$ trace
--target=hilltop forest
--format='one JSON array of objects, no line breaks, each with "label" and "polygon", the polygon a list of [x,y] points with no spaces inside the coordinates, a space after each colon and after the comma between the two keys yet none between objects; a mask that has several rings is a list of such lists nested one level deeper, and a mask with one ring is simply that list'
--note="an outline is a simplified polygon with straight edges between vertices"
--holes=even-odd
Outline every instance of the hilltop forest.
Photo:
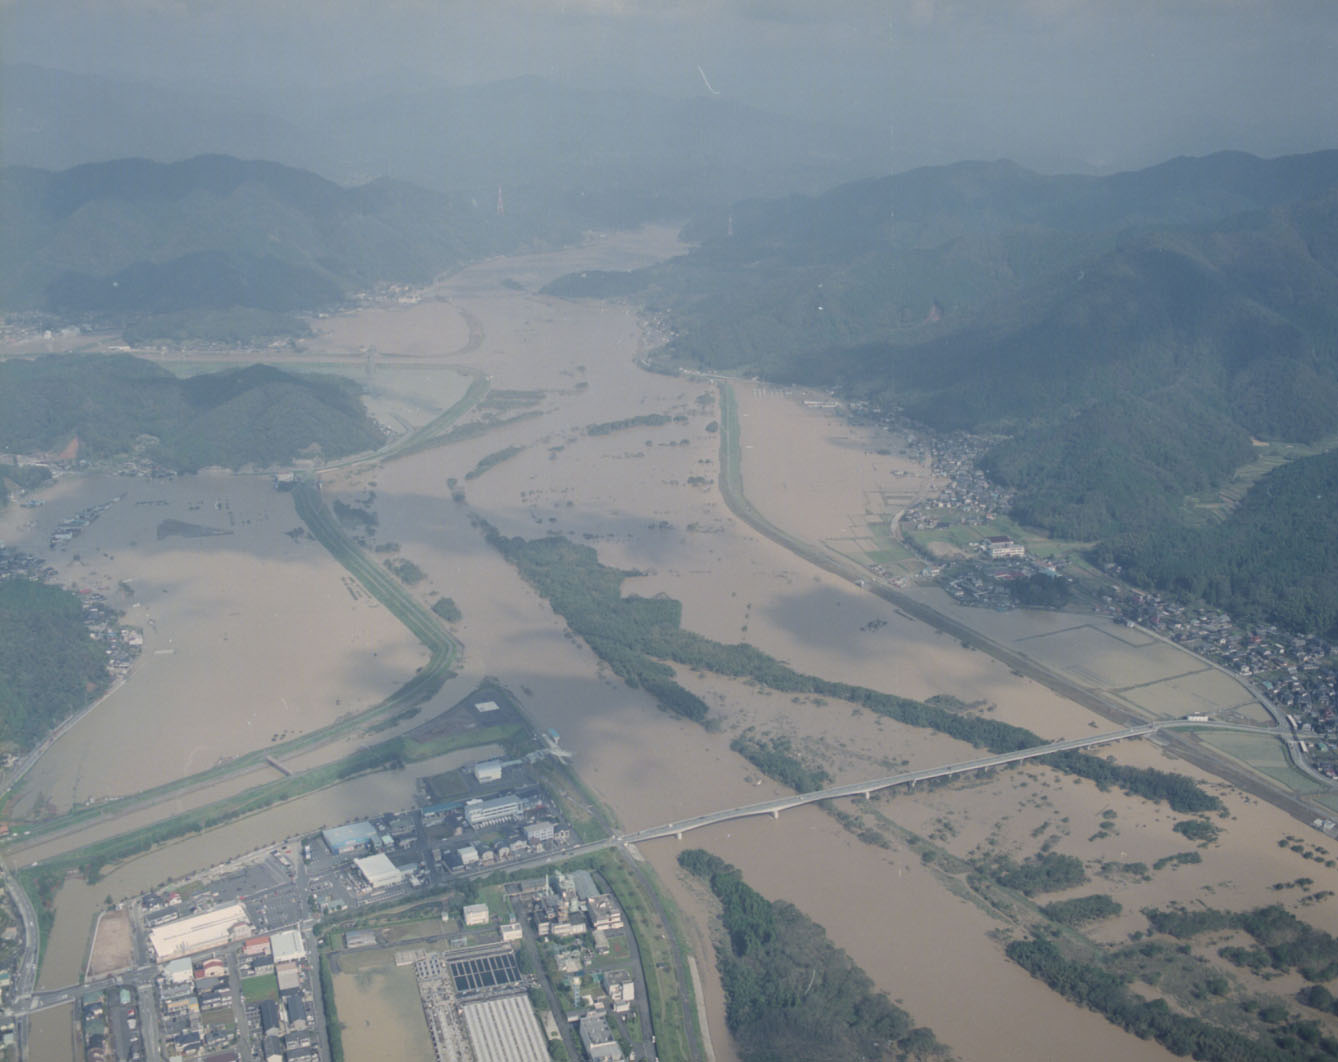
[{"label": "hilltop forest", "polygon": [[355,383],[336,376],[294,374],[262,365],[181,379],[148,361],[125,355],[49,355],[33,360],[13,359],[0,363],[0,451],[23,453],[61,450],[77,439],[79,458],[90,459],[137,453],[174,470],[187,472],[214,465],[235,468],[289,463],[297,457],[317,454],[327,459],[378,447],[385,439],[379,427],[365,414]]},{"label": "hilltop forest", "polygon": [[78,596],[66,590],[25,579],[11,579],[0,583],[0,744],[10,743],[24,749],[33,746],[50,728],[86,704],[107,685],[108,677],[103,644],[89,637]]}]

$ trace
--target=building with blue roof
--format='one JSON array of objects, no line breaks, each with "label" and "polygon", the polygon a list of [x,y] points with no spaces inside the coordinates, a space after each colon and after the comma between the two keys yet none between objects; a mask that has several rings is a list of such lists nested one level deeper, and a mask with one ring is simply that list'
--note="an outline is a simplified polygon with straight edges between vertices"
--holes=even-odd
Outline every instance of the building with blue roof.
[{"label": "building with blue roof", "polygon": [[360,821],[321,831],[325,843],[333,854],[344,854],[374,847],[377,836],[377,832],[370,822]]}]

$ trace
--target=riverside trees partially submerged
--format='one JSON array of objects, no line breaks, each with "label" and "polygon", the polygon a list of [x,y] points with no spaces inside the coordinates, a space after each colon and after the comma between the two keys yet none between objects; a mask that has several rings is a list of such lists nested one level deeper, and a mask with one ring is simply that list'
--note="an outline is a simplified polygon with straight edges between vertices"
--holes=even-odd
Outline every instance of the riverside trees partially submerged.
[{"label": "riverside trees partially submerged", "polygon": [[720,904],[727,941],[717,944],[717,958],[727,998],[726,1020],[744,1062],[802,1060],[817,1058],[950,1058],[950,1051],[927,1027],[915,1026],[910,1014],[893,1003],[845,953],[830,942],[823,928],[789,903],[770,901],[744,882],[738,869],[703,849],[689,849],[677,856],[680,866],[707,882]]},{"label": "riverside trees partially submerged", "polygon": [[[726,645],[681,628],[681,603],[664,595],[651,598],[621,595],[622,580],[636,573],[601,565],[595,549],[555,536],[530,540],[504,536],[484,521],[484,536],[505,556],[614,672],[631,686],[645,688],[665,710],[705,724],[709,711],[704,701],[678,683],[670,663],[726,676],[745,678],[774,690],[844,700],[905,724],[932,729],[994,752],[1008,752],[1043,744],[1045,739],[1022,727],[867,688],[800,673],[755,647],[744,643]],[[1153,801],[1165,801],[1174,811],[1195,812],[1219,809],[1221,803],[1184,775],[1115,763],[1087,753],[1069,750],[1044,758],[1054,768]]]}]

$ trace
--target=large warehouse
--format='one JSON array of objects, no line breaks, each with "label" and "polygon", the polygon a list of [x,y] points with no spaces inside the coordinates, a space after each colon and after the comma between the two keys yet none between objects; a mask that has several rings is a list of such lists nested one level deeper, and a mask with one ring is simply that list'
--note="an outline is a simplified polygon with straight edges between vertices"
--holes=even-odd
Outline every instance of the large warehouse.
[{"label": "large warehouse", "polygon": [[400,884],[404,875],[385,854],[378,854],[353,860],[356,867],[372,889],[388,887]]},{"label": "large warehouse", "polygon": [[546,1062],[550,1058],[546,1040],[526,995],[512,995],[480,1002],[465,1003],[461,1010],[471,1043],[480,1062]]},{"label": "large warehouse", "polygon": [[306,953],[304,944],[300,932],[296,930],[281,930],[270,933],[270,939],[272,959],[276,966],[280,963],[302,959]]},{"label": "large warehouse", "polygon": [[322,831],[322,837],[331,852],[336,855],[371,848],[376,840],[377,832],[369,822],[360,821]]},{"label": "large warehouse", "polygon": [[248,916],[243,904],[233,904],[191,917],[177,920],[154,928],[150,933],[150,944],[157,962],[162,963],[184,956],[222,946],[232,941],[242,940],[253,935],[254,931],[248,920]]}]

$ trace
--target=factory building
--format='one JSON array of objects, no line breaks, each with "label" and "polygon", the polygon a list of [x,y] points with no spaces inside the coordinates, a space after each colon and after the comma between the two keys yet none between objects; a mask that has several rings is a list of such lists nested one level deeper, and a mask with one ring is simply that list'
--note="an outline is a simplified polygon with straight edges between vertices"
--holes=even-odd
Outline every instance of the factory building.
[{"label": "factory building", "polygon": [[243,945],[243,953],[245,957],[251,958],[263,955],[267,956],[271,954],[270,941],[269,936],[257,936],[245,941]]},{"label": "factory building", "polygon": [[1025,556],[1025,549],[1022,545],[1015,542],[1008,536],[990,536],[985,541],[985,549],[988,555],[992,559],[1020,558]]},{"label": "factory building", "polygon": [[590,1013],[581,1018],[579,1024],[579,1035],[588,1057],[596,1062],[623,1062],[625,1057],[613,1034],[604,1016],[597,1013]]},{"label": "factory building", "polygon": [[550,1057],[545,1037],[526,995],[520,994],[465,1004],[460,1010],[473,1051],[479,1062],[546,1062]]},{"label": "factory building", "polygon": [[354,862],[359,872],[372,889],[391,887],[400,884],[404,875],[385,854],[379,853],[371,856],[355,859]]},{"label": "factory building", "polygon": [[622,912],[612,895],[605,894],[592,897],[587,902],[587,913],[591,928],[604,931],[623,928],[624,923]]},{"label": "factory building", "polygon": [[465,818],[469,827],[475,830],[520,818],[524,811],[519,797],[511,794],[485,800],[476,798],[467,802],[465,806]]},{"label": "factory building", "polygon": [[254,932],[243,904],[233,904],[187,918],[181,919],[155,927],[150,933],[150,945],[156,960],[160,963],[198,952],[208,950],[250,937]]},{"label": "factory building", "polygon": [[613,1004],[614,1013],[628,1013],[635,998],[635,983],[631,975],[627,970],[620,970],[607,971],[604,975],[604,981],[606,990]]}]

